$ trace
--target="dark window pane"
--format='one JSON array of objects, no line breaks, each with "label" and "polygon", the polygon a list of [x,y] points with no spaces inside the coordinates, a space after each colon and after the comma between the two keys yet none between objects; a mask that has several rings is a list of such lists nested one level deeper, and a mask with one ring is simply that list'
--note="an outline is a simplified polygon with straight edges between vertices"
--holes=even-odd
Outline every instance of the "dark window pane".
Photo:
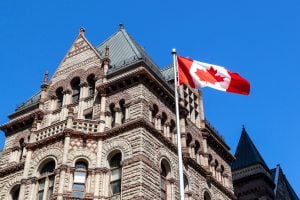
[{"label": "dark window pane", "polygon": [[74,183],[73,186],[73,191],[80,191],[84,192],[85,188],[85,185],[83,184]]},{"label": "dark window pane", "polygon": [[116,194],[121,192],[121,180],[114,182],[111,183],[111,186],[112,194]]},{"label": "dark window pane", "polygon": [[43,197],[44,191],[42,190],[43,191],[39,191],[38,194],[38,200],[43,200]]},{"label": "dark window pane", "polygon": [[84,197],[84,192],[78,191],[73,191],[72,194],[73,197],[75,197],[79,198]]}]

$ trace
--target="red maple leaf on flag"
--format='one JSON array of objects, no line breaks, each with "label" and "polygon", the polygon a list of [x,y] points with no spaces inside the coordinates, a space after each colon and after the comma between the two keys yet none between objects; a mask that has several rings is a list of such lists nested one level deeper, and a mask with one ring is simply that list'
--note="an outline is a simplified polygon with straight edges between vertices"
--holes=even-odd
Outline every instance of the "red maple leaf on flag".
[{"label": "red maple leaf on flag", "polygon": [[223,82],[225,77],[218,75],[217,74],[217,70],[215,69],[211,66],[207,71],[199,69],[197,69],[196,74],[199,78],[202,82],[203,81],[214,84],[217,82]]}]

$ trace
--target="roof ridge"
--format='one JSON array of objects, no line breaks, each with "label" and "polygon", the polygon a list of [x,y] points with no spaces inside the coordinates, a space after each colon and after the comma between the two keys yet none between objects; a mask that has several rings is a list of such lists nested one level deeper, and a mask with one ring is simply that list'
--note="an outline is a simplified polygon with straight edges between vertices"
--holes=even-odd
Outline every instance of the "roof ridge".
[{"label": "roof ridge", "polygon": [[173,64],[171,64],[167,66],[160,69],[161,72],[169,69],[173,67]]},{"label": "roof ridge", "polygon": [[[140,54],[140,53],[136,47],[135,45],[138,45],[137,42],[134,41],[132,37],[127,33],[125,29],[120,29],[119,31],[123,34],[125,38],[130,45],[130,46],[134,52],[137,56],[143,56],[138,54]],[[135,43],[134,45],[132,41],[136,42]]]}]

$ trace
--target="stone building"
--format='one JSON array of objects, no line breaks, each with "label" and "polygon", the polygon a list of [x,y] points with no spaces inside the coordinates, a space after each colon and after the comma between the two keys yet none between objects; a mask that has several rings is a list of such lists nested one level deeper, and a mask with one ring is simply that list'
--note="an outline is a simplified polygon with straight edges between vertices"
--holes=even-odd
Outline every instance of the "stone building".
[{"label": "stone building", "polygon": [[235,194],[239,200],[269,200],[273,199],[278,200],[299,200],[299,199],[291,186],[283,173],[283,172],[279,165],[274,169],[270,170],[259,152],[246,131],[243,127],[242,132],[235,155],[236,159],[232,165],[232,174],[234,190]]},{"label": "stone building", "polygon": [[[173,68],[169,67],[161,70],[140,45],[139,46],[121,25],[118,31],[100,45],[94,46],[85,38],[85,30],[81,28],[77,37],[50,80],[46,72],[40,91],[16,109],[9,117],[10,121],[0,127],[5,133],[6,139],[0,164],[0,199],[10,200],[83,199],[122,199],[127,200],[157,199],[177,200],[179,192],[178,183],[177,152],[174,106]],[[234,199],[230,165],[234,159],[224,141],[208,122],[204,118],[201,92],[192,90],[184,85],[180,90],[180,124],[182,135],[181,139],[183,151],[185,190],[186,200],[209,199],[225,200]]]}]

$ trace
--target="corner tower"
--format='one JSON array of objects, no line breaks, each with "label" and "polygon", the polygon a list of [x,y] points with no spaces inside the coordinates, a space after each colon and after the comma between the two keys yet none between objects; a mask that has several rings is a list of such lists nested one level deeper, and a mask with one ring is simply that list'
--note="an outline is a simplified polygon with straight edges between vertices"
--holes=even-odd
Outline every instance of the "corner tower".
[{"label": "corner tower", "polygon": [[271,173],[263,158],[259,152],[246,131],[247,130],[243,127],[240,139],[237,148],[235,155],[236,159],[231,166],[232,169],[233,183],[235,193],[238,199],[242,200],[257,199],[264,199],[268,200],[274,199],[274,191],[275,186],[272,179]]}]

